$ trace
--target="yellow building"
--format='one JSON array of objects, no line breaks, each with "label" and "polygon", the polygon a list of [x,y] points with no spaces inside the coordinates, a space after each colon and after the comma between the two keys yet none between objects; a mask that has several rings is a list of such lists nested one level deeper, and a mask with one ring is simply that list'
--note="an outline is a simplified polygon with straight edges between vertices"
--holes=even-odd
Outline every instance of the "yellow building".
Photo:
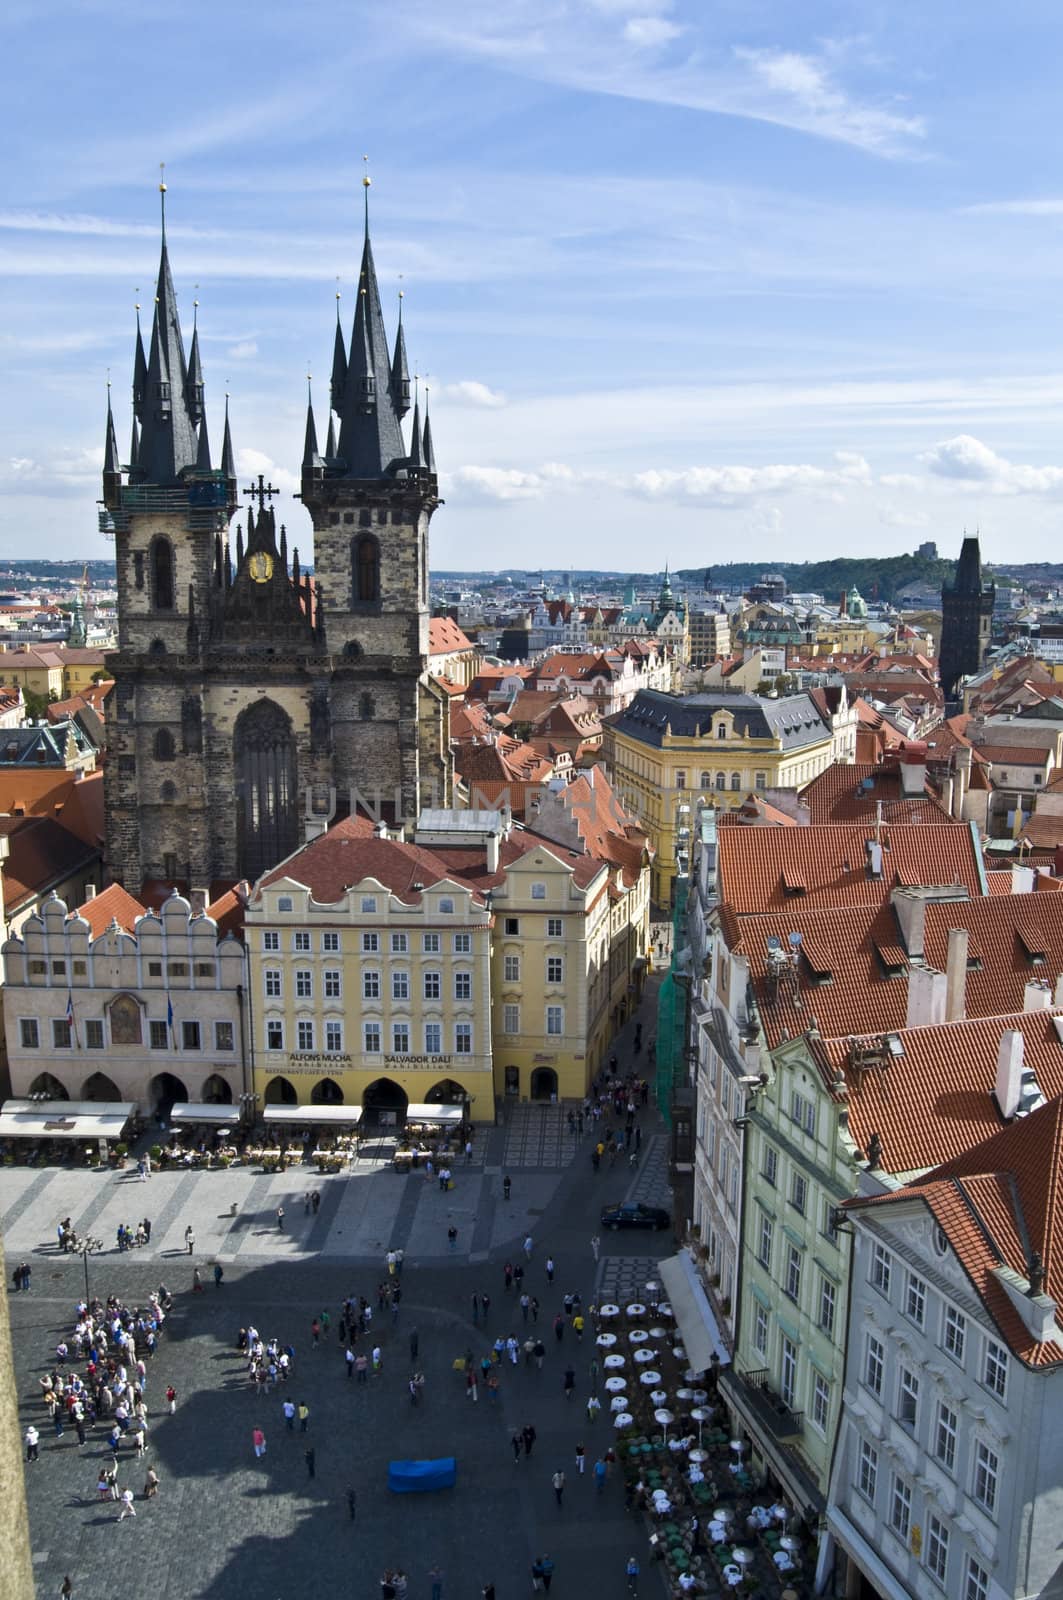
[{"label": "yellow building", "polygon": [[255,1090],[266,1104],[360,1105],[365,1113],[404,1113],[408,1104],[466,1102],[472,1121],[494,1120],[490,1006],[490,912],[485,893],[450,873],[447,862],[424,848],[388,838],[383,830],[360,818],[340,822],[261,879],[247,907],[246,932],[251,978]]},{"label": "yellow building", "polygon": [[717,805],[736,809],[751,791],[798,789],[835,761],[854,760],[856,720],[842,690],[837,712],[807,693],[775,698],[748,693],[706,692],[680,696],[642,690],[625,711],[605,723],[604,760],[621,801],[643,825],[655,853],[651,892],[657,905],[670,905],[679,854],[687,852],[696,803],[711,793]]}]

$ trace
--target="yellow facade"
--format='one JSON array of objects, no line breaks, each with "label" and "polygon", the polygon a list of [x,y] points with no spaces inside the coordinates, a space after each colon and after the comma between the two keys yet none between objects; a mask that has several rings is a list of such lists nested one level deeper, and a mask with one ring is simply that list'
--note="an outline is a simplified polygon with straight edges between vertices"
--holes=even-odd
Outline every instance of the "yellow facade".
[{"label": "yellow facade", "polygon": [[336,1104],[402,1110],[409,1104],[466,1099],[472,1122],[494,1121],[491,1025],[490,912],[464,884],[441,879],[422,892],[416,905],[407,904],[370,877],[351,887],[336,904],[317,904],[304,884],[285,876],[260,889],[248,907],[246,922],[252,1003],[255,1091],[265,1103]]}]

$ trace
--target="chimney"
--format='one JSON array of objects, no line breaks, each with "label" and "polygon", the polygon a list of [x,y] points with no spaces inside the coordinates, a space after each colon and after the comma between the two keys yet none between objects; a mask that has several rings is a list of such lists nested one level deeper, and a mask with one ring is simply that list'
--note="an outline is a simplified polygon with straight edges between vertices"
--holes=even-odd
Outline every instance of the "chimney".
[{"label": "chimney", "polygon": [[1011,869],[1011,895],[1034,893],[1036,873],[1032,867],[1014,862]]},{"label": "chimney", "polygon": [[1022,1033],[1016,1030],[1008,1030],[1002,1034],[998,1048],[995,1087],[995,1095],[999,1109],[1005,1121],[1010,1121],[1015,1115],[1021,1101],[1024,1041]]},{"label": "chimney", "polygon": [[955,750],[955,782],[953,794],[953,815],[958,820],[964,820],[964,804],[969,786],[973,760],[972,751],[968,746],[962,746]]},{"label": "chimney", "polygon": [[904,889],[893,890],[891,900],[898,919],[906,951],[910,960],[922,957],[923,953],[926,903],[920,895]]},{"label": "chimney", "polygon": [[489,873],[495,873],[499,870],[500,850],[500,840],[501,836],[499,831],[493,829],[486,835],[486,868]]},{"label": "chimney", "polygon": [[965,1019],[965,994],[969,931],[964,928],[950,928],[948,934],[948,947],[946,963],[946,1021],[956,1021]]},{"label": "chimney", "polygon": [[946,1021],[947,985],[946,975],[926,965],[917,964],[909,967],[907,978],[907,999],[906,1028],[938,1025]]},{"label": "chimney", "polygon": [[388,830],[386,822],[382,820],[378,820],[374,825],[373,830],[374,837],[386,840],[388,837]]},{"label": "chimney", "polygon": [[1024,984],[1023,1007],[1023,1012],[1031,1012],[1050,1009],[1053,1003],[1052,987],[1047,981],[1040,979],[1030,979]]},{"label": "chimney", "polygon": [[1056,980],[1053,1004],[1057,1007],[1063,1007],[1063,973],[1058,975]]},{"label": "chimney", "polygon": [[925,792],[927,761],[927,745],[921,741],[915,741],[905,744],[901,754],[900,769],[901,793],[906,798],[921,797]]},{"label": "chimney", "polygon": [[206,912],[209,901],[208,889],[192,887],[189,894],[190,908],[190,915],[196,915]]},{"label": "chimney", "polygon": [[[94,899],[97,893],[97,888],[95,884],[90,883],[85,885],[84,893],[85,897],[85,903]],[[1060,981],[1063,982],[1063,977]]]}]

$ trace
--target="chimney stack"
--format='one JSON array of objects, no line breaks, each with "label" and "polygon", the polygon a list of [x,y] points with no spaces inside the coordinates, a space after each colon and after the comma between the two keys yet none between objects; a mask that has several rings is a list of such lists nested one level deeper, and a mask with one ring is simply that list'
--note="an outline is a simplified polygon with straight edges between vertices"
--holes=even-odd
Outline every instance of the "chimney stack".
[{"label": "chimney stack", "polygon": [[1050,1009],[1053,1003],[1052,987],[1047,981],[1040,979],[1030,979],[1024,984],[1023,1012],[1031,1012]]},{"label": "chimney stack", "polygon": [[1022,1086],[1024,1040],[1022,1033],[1016,1030],[1008,1030],[1002,1034],[998,1048],[995,1088],[996,1098],[1001,1114],[1006,1122],[1012,1120],[1018,1110],[1021,1098]]},{"label": "chimney stack", "polygon": [[947,991],[946,975],[924,964],[912,964],[908,970],[907,1009],[905,1027],[910,1028],[938,1025],[946,1020]]},{"label": "chimney stack", "polygon": [[948,935],[948,948],[946,964],[946,1021],[956,1021],[965,1019],[965,994],[969,931],[964,928],[950,928]]},{"label": "chimney stack", "polygon": [[1034,869],[1029,866],[1013,862],[1011,870],[1011,891],[1012,895],[1026,894],[1034,892],[1036,875]]},{"label": "chimney stack", "polygon": [[916,798],[924,795],[925,791],[927,764],[927,744],[921,741],[913,741],[905,744],[901,754],[900,767],[901,793],[906,798]]}]

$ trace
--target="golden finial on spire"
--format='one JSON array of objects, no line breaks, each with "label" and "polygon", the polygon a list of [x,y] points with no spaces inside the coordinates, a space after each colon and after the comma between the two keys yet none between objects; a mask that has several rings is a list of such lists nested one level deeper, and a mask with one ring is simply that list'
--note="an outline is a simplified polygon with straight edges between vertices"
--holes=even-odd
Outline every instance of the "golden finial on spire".
[{"label": "golden finial on spire", "polygon": [[365,164],[362,181],[363,187],[367,188],[371,186],[371,178],[368,172],[368,162],[369,158],[367,154],[363,156],[363,163]]},{"label": "golden finial on spire", "polygon": [[167,190],[167,186],[164,179],[165,166],[165,162],[160,162],[160,180],[159,184],[161,219],[161,226],[163,239],[165,242],[165,197]]},{"label": "golden finial on spire", "polygon": [[165,162],[160,162],[159,166],[160,172],[159,192],[164,195],[167,191],[167,186],[164,179],[165,166]]}]

